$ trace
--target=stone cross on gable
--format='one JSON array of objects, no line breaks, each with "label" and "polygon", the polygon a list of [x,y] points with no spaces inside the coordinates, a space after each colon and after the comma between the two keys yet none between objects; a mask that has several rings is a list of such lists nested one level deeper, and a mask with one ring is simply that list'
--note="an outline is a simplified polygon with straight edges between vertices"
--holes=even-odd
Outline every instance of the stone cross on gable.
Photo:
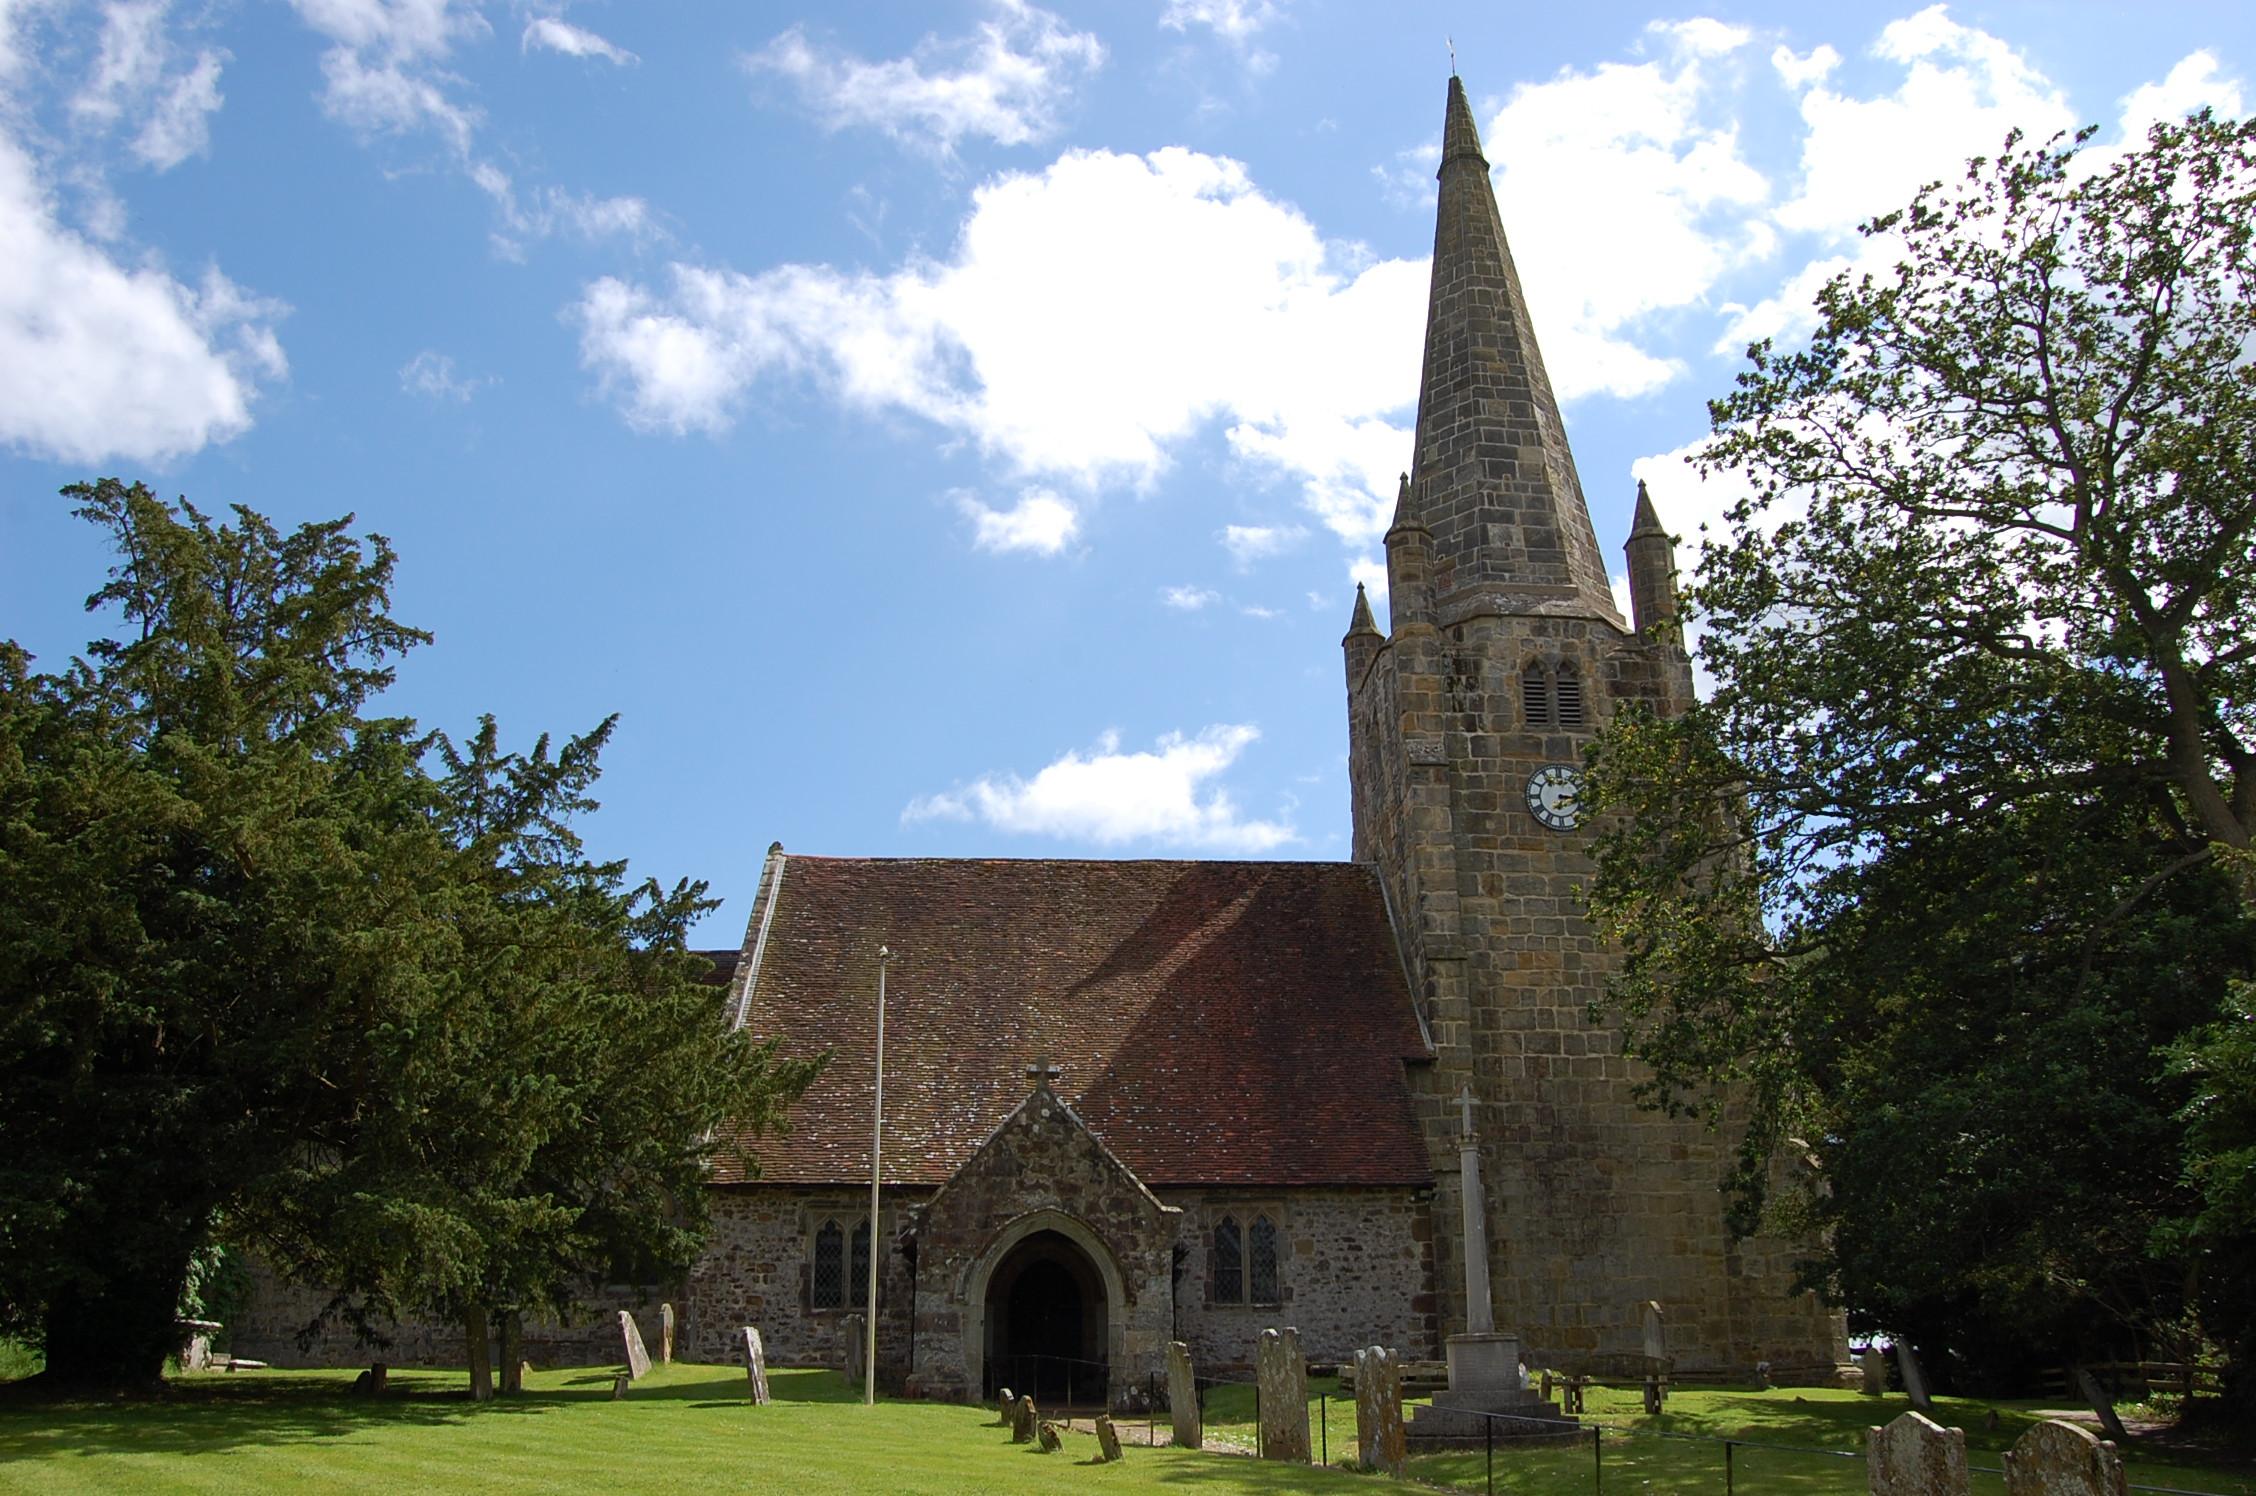
[{"label": "stone cross on gable", "polygon": [[1468,1084],[1462,1088],[1457,1100],[1461,1108],[1463,1135],[1468,1138],[1474,1136],[1473,1110],[1476,1100]]},{"label": "stone cross on gable", "polygon": [[1049,1061],[1046,1051],[1038,1051],[1036,1060],[1025,1067],[1025,1072],[1039,1087],[1051,1088],[1056,1079],[1063,1073],[1060,1067]]}]

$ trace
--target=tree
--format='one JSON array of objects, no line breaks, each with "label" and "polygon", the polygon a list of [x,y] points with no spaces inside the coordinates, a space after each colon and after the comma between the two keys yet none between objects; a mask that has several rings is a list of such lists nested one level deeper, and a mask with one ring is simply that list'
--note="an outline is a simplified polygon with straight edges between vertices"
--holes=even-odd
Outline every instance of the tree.
[{"label": "tree", "polygon": [[[606,726],[552,759],[501,755],[489,723],[464,756],[405,721],[365,714],[400,654],[428,638],[388,615],[393,551],[340,519],[283,532],[241,507],[230,524],[108,479],[67,489],[80,515],[110,532],[120,558],[89,610],[115,609],[123,628],[57,674],[35,674],[20,648],[0,645],[0,1000],[0,1327],[42,1340],[50,1382],[108,1388],[148,1385],[159,1377],[192,1261],[221,1224],[296,1248],[299,1261],[374,1262],[353,1284],[376,1308],[454,1275],[464,1302],[514,1274],[529,1302],[558,1302],[561,1274],[540,1254],[561,1240],[580,1269],[606,1249],[674,1254],[699,1219],[691,1163],[721,1100],[768,1119],[796,1074],[724,1028],[681,943],[703,886],[622,891],[623,867],[583,861],[566,822],[585,808]],[[372,1187],[293,1215],[279,1203],[290,1188],[345,1177]],[[603,1067],[637,1055],[665,1060],[627,1086]],[[530,1206],[523,1178],[536,1155],[552,1170]],[[665,1232],[643,1219],[661,1194],[669,1207]],[[464,1199],[497,1202],[485,1215],[448,1207]]]},{"label": "tree", "polygon": [[[2256,880],[2242,856],[2256,827],[2256,344],[2256,126],[2198,117],[2154,128],[2144,148],[2107,156],[2078,141],[2007,149],[1865,228],[1902,244],[1893,276],[1838,277],[1819,294],[1817,332],[1796,352],[1757,344],[1733,394],[1715,402],[1705,472],[1744,474],[1751,492],[1708,542],[1686,601],[1714,692],[1679,719],[1623,718],[1596,746],[1588,798],[1610,816],[1590,894],[1594,916],[1629,952],[1612,995],[1655,1102],[1747,1123],[1733,1190],[1742,1229],[1761,1212],[1815,1233],[1809,1280],[1937,1347],[2072,1356],[2164,1334],[2190,1311],[2247,1366],[2250,1323],[2208,1290],[2174,1227],[2196,1209],[2185,1179],[2190,1072],[2168,1064],[2174,1046],[2220,1016],[2230,979],[2251,969]],[[1792,1137],[1819,1155],[1822,1187],[1772,1192],[1766,1163]]]}]

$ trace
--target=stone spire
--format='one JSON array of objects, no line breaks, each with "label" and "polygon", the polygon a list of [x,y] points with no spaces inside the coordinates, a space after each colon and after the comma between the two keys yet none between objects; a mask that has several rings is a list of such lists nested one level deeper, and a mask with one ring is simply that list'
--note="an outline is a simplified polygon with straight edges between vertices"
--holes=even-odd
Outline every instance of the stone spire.
[{"label": "stone spire", "polygon": [[1660,626],[1673,626],[1678,617],[1679,601],[1673,541],[1660,522],[1644,481],[1639,480],[1632,528],[1625,545],[1635,627],[1640,634],[1650,633]]},{"label": "stone spire", "polygon": [[1488,602],[1479,612],[1591,615],[1621,625],[1588,511],[1504,232],[1471,109],[1459,78],[1449,80],[1427,330],[1411,488],[1395,524],[1413,517],[1433,536],[1433,592],[1446,612],[1475,593]]}]

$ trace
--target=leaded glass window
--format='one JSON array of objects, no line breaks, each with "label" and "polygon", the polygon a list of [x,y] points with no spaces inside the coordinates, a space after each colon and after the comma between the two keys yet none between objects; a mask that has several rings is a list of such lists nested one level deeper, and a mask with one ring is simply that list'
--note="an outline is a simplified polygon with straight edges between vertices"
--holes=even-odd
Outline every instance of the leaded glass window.
[{"label": "leaded glass window", "polygon": [[818,1309],[842,1307],[844,1298],[843,1234],[836,1220],[826,1220],[815,1234],[811,1279],[811,1307]]},{"label": "leaded glass window", "polygon": [[1276,1227],[1269,1217],[1262,1213],[1252,1219],[1247,1232],[1248,1301],[1257,1304],[1272,1304],[1280,1302]]},{"label": "leaded glass window", "polygon": [[1215,1226],[1213,1242],[1213,1298],[1216,1303],[1244,1303],[1244,1280],[1240,1228],[1234,1217],[1225,1215]]},{"label": "leaded glass window", "polygon": [[870,1241],[869,1222],[865,1219],[856,1226],[852,1240],[852,1260],[851,1287],[854,1305],[866,1304],[870,1266]]}]

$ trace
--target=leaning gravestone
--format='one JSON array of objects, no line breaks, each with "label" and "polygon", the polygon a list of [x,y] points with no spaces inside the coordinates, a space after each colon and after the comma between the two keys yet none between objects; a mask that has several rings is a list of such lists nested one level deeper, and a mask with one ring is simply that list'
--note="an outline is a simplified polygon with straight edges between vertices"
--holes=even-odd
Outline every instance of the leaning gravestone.
[{"label": "leaning gravestone", "polygon": [[1039,1420],[1036,1406],[1030,1395],[1022,1395],[1017,1403],[1012,1432],[1012,1442],[1017,1443],[1026,1443],[1035,1441]]},{"label": "leaning gravestone", "polygon": [[861,1385],[865,1380],[866,1317],[862,1314],[855,1313],[844,1316],[841,1322],[841,1333],[844,1339],[844,1377],[850,1384]]},{"label": "leaning gravestone", "polygon": [[648,1375],[651,1369],[651,1361],[631,1311],[621,1310],[618,1315],[630,1378],[636,1380]]},{"label": "leaning gravestone", "polygon": [[1058,1453],[1061,1447],[1061,1441],[1057,1425],[1047,1421],[1041,1421],[1038,1427],[1038,1447],[1041,1453]]},{"label": "leaning gravestone", "polygon": [[2046,1420],[2029,1429],[2005,1456],[2005,1480],[2008,1496],[2127,1496],[2127,1473],[2115,1444],[2061,1420]]},{"label": "leaning gravestone", "polygon": [[1308,1429],[1306,1365],[1295,1328],[1262,1330],[1258,1344],[1258,1387],[1261,1405],[1261,1456],[1268,1459],[1308,1463],[1311,1454]]},{"label": "leaning gravestone", "polygon": [[1192,1362],[1187,1343],[1172,1340],[1168,1347],[1168,1386],[1174,1445],[1179,1448],[1198,1449],[1202,1447],[1202,1420]]},{"label": "leaning gravestone", "polygon": [[674,1309],[670,1301],[660,1304],[661,1345],[660,1354],[660,1363],[670,1365],[674,1359],[675,1321]]},{"label": "leaning gravestone", "polygon": [[1871,1496],[1964,1496],[1970,1485],[1963,1430],[1942,1428],[1916,1411],[1905,1412],[1885,1427],[1870,1428],[1867,1441],[1868,1490]]},{"label": "leaning gravestone", "polygon": [[1012,1390],[1006,1386],[999,1390],[997,1427],[1010,1427],[1015,1421],[1015,1399]]},{"label": "leaning gravestone", "polygon": [[1121,1448],[1115,1428],[1109,1415],[1099,1414],[1095,1421],[1095,1431],[1099,1447],[1099,1463],[1117,1462],[1121,1457]]},{"label": "leaning gravestone", "polygon": [[1396,1350],[1374,1346],[1356,1352],[1357,1456],[1366,1467],[1400,1478],[1406,1455],[1406,1431],[1402,1408],[1402,1369]]},{"label": "leaning gravestone", "polygon": [[768,1406],[772,1400],[766,1373],[763,1344],[758,1329],[746,1325],[742,1329],[743,1350],[748,1378],[748,1388],[751,1401],[755,1406]]},{"label": "leaning gravestone", "polygon": [[1894,1342],[1894,1350],[1904,1389],[1914,1409],[1925,1412],[1931,1410],[1932,1403],[1916,1352],[1908,1341],[1899,1339]]}]

